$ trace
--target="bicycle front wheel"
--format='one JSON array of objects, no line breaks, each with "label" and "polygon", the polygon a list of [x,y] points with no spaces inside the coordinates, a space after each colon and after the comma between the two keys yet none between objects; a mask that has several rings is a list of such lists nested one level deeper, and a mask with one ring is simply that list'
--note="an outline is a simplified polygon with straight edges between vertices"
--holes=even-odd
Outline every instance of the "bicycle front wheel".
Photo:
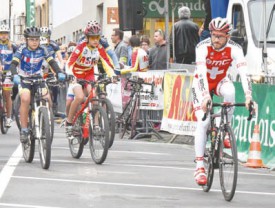
[{"label": "bicycle front wheel", "polygon": [[[235,136],[230,126],[226,126],[224,133],[223,138],[220,143],[220,156],[219,167],[220,183],[223,195],[226,201],[231,201],[234,196],[236,188],[237,182],[238,163],[237,152],[236,141]],[[226,134],[227,134],[230,140],[231,148],[225,148],[223,142],[224,138]]]},{"label": "bicycle front wheel", "polygon": [[6,113],[5,113],[1,115],[0,118],[1,132],[2,134],[6,134],[8,131],[8,127],[6,127],[6,119],[7,121]]},{"label": "bicycle front wheel", "polygon": [[92,119],[90,123],[89,130],[89,145],[91,156],[95,163],[98,164],[102,164],[105,160],[107,156],[109,147],[109,125],[107,115],[103,108],[100,106],[93,106],[92,113],[91,111],[90,118]]},{"label": "bicycle front wheel", "polygon": [[[28,136],[28,142],[26,143],[22,143],[22,150],[24,159],[27,163],[31,163],[33,160],[35,152],[35,139],[33,135],[34,135],[33,131],[35,127],[33,123],[32,115],[32,111],[30,109],[29,114],[28,128],[32,130],[31,131]],[[21,130],[21,127],[20,128]]]},{"label": "bicycle front wheel", "polygon": [[205,147],[204,160],[204,165],[206,173],[207,180],[207,184],[202,187],[202,188],[204,192],[208,192],[211,188],[213,182],[214,174],[214,159],[213,154],[214,148],[211,142],[212,136],[212,132],[208,133],[207,134],[207,142],[211,143],[209,144],[210,146],[206,148]]},{"label": "bicycle front wheel", "polygon": [[109,99],[105,98],[104,99],[100,99],[101,104],[102,102],[102,106],[105,110],[108,118],[109,124],[109,148],[113,145],[115,134],[116,123],[115,122],[115,116],[116,118],[115,114],[112,103],[111,103]]},{"label": "bicycle front wheel", "polygon": [[40,159],[41,165],[43,169],[48,169],[50,165],[51,153],[51,142],[52,144],[51,132],[50,121],[49,116],[48,109],[44,107],[40,107],[42,108],[39,108],[39,128],[40,136],[38,139],[38,143]]}]

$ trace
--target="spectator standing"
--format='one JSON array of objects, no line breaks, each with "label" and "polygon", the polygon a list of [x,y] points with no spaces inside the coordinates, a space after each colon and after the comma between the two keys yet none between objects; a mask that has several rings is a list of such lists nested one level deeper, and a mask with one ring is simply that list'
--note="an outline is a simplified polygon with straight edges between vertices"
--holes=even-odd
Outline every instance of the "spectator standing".
[{"label": "spectator standing", "polygon": [[128,51],[127,44],[123,41],[124,33],[123,31],[118,29],[114,29],[111,37],[112,41],[115,45],[115,54],[116,54],[119,61],[120,62],[125,65],[127,65],[128,61]]},{"label": "spectator standing", "polygon": [[180,20],[174,24],[174,41],[175,42],[171,41],[170,50],[172,53],[172,44],[174,44],[175,49],[175,53],[176,63],[187,64],[191,64],[196,61],[195,60],[195,48],[197,44],[199,41],[199,28],[197,24],[195,23],[190,19],[191,15],[190,9],[188,7],[182,6],[184,7],[179,8],[178,12],[179,18]]},{"label": "spectator standing", "polygon": [[165,40],[165,36],[164,32],[160,29],[157,29],[154,34],[154,38],[155,46],[150,50],[149,55],[149,62],[150,70],[163,70],[167,69],[167,45]]},{"label": "spectator standing", "polygon": [[132,58],[132,48],[129,41],[130,41],[130,38],[127,36],[124,37],[124,42],[127,46],[128,57],[127,58],[127,65],[131,65],[132,61],[131,56]]},{"label": "spectator standing", "polygon": [[205,10],[206,15],[205,18],[205,22],[204,20],[202,31],[200,35],[200,41],[201,41],[208,38],[209,36],[210,38],[209,24],[211,20],[212,14],[211,16],[211,11],[210,0],[204,0]]},{"label": "spectator standing", "polygon": [[140,46],[149,56],[150,44],[150,40],[148,36],[147,35],[143,35],[140,40],[141,43]]}]

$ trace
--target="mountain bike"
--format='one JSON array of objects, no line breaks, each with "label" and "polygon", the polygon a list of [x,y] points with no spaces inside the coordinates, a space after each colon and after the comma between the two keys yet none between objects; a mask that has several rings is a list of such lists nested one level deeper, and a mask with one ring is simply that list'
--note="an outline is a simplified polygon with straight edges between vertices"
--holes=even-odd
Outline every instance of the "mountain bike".
[{"label": "mountain bike", "polygon": [[[147,93],[151,95],[155,94],[154,93],[154,83],[145,83],[143,79],[134,77],[132,78],[127,78],[126,84],[125,85],[124,90],[126,90],[130,89],[131,93],[130,95],[130,99],[125,106],[123,110],[122,114],[119,115],[116,120],[117,126],[120,136],[121,140],[123,138],[126,132],[130,132],[129,135],[130,135],[130,139],[133,139],[137,132],[137,127],[139,120],[139,115],[140,97],[141,93]],[[143,90],[143,85],[147,85],[151,86],[151,90],[150,91],[146,90]]]},{"label": "mountain bike", "polygon": [[6,126],[7,117],[6,106],[5,98],[3,94],[3,82],[4,78],[2,72],[0,72],[0,124],[1,132],[2,134],[6,134],[7,133],[9,128],[7,127]]},{"label": "mountain bike", "polygon": [[50,116],[51,114],[49,106],[49,100],[44,96],[49,93],[47,88],[45,88],[45,80],[40,77],[21,77],[21,82],[31,85],[31,101],[29,109],[28,118],[29,118],[28,123],[28,127],[29,131],[28,140],[26,143],[22,143],[23,156],[26,162],[30,163],[33,160],[35,151],[35,140],[38,140],[38,145],[40,160],[41,165],[43,169],[48,169],[50,165],[51,155],[51,148],[52,140]]},{"label": "mountain bike", "polygon": [[[207,180],[207,184],[202,187],[204,192],[208,192],[211,188],[213,182],[214,174],[214,169],[219,169],[220,184],[225,201],[231,201],[234,196],[237,184],[238,168],[238,159],[237,152],[236,139],[233,131],[230,125],[230,121],[228,119],[228,111],[233,107],[241,107],[245,106],[245,103],[212,103],[212,109],[210,100],[207,105],[207,111],[204,115],[203,120],[210,114],[210,123],[209,127],[207,131],[207,142],[210,143],[210,146],[206,148],[205,152],[204,163],[206,170]],[[251,102],[249,106],[249,115],[247,120],[251,120],[254,110],[253,102]],[[230,148],[225,148],[223,142],[226,136],[230,141]],[[220,113],[215,114],[213,108],[220,107],[221,109]],[[216,121],[217,118],[221,118],[220,119],[219,125]]]},{"label": "mountain bike", "polygon": [[[20,132],[21,128],[20,115],[19,108],[20,110],[20,105],[21,101],[20,96],[21,95],[17,94],[13,102],[13,107],[14,115],[17,126]],[[48,86],[60,86],[61,82],[57,80],[57,78],[53,75],[54,76],[49,76],[46,78],[44,78],[45,82],[47,85]],[[52,139],[54,135],[54,119],[53,110],[54,109],[50,108],[50,120],[51,134]]]},{"label": "mountain bike", "polygon": [[[106,159],[109,147],[109,124],[107,115],[104,109],[99,105],[93,104],[99,100],[95,96],[94,91],[101,80],[95,81],[90,81],[78,79],[77,82],[82,85],[86,84],[90,84],[92,87],[92,89],[85,101],[77,112],[72,122],[73,126],[73,138],[69,140],[69,146],[71,154],[74,158],[80,158],[83,152],[84,146],[89,142],[89,147],[92,158],[96,164],[102,164]],[[95,124],[98,123],[98,125]]]}]

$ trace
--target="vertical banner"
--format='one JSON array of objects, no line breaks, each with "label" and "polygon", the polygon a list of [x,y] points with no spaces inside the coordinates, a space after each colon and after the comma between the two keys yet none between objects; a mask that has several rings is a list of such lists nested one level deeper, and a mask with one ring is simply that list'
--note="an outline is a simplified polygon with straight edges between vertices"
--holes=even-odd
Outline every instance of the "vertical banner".
[{"label": "vertical banner", "polygon": [[192,86],[193,76],[177,73],[165,73],[164,80],[164,104],[163,117],[161,126],[161,130],[165,130],[171,133],[182,135],[193,135],[196,127],[195,116],[193,112],[192,103],[192,90],[191,92]]},{"label": "vertical banner", "polygon": [[28,27],[35,26],[36,22],[35,21],[35,0],[25,0],[26,4],[26,26]]}]

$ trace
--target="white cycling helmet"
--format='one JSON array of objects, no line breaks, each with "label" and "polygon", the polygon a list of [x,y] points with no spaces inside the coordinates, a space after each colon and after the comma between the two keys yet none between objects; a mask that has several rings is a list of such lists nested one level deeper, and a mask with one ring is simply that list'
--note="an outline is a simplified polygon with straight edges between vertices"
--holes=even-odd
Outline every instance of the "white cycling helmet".
[{"label": "white cycling helmet", "polygon": [[46,37],[50,37],[51,35],[51,30],[47,27],[42,27],[41,26],[40,31],[42,35],[42,36]]},{"label": "white cycling helmet", "polygon": [[218,31],[223,32],[227,34],[229,34],[230,33],[232,29],[232,25],[230,24],[226,18],[217,17],[217,18],[212,19],[212,20],[209,24],[209,30],[212,31]]},{"label": "white cycling helmet", "polygon": [[40,36],[40,44],[48,44],[48,39],[46,37]]},{"label": "white cycling helmet", "polygon": [[5,32],[9,33],[10,31],[9,27],[6,25],[2,24],[0,27],[0,32]]}]

